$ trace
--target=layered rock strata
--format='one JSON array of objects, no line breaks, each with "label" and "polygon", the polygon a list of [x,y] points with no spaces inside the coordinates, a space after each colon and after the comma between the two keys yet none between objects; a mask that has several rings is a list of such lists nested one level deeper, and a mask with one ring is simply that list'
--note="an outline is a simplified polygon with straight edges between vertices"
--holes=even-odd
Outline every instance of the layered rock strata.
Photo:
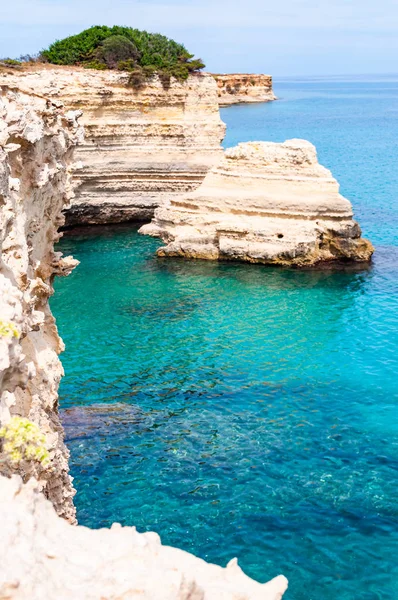
[{"label": "layered rock strata", "polygon": [[219,161],[222,155],[221,143],[226,129],[219,115],[216,83],[210,74],[195,74],[182,84],[173,78],[169,88],[165,88],[157,76],[139,90],[127,87],[129,74],[112,71],[95,71],[74,67],[43,67],[5,75],[1,79],[17,81],[17,86],[31,90],[38,90],[50,97],[62,101],[68,109],[83,111],[82,122],[86,130],[85,142],[78,148],[76,158],[82,166],[75,174],[75,197],[67,215],[67,225],[105,223],[114,223],[131,220],[149,221],[163,199],[193,190],[200,185],[209,169]]},{"label": "layered rock strata", "polygon": [[[62,210],[72,196],[70,173],[72,147],[82,135],[75,112],[63,113],[61,103],[48,100],[36,94],[27,94],[3,84],[0,88],[0,371],[0,421],[3,426],[15,415],[26,417],[37,424],[46,436],[52,466],[37,471],[46,495],[52,502],[59,514],[73,522],[76,518],[72,500],[74,492],[68,472],[68,451],[64,444],[63,433],[58,414],[58,387],[63,371],[58,355],[63,346],[48,304],[48,298],[53,292],[52,283],[55,275],[67,275],[77,262],[54,251],[54,243],[59,239],[58,228],[64,221]],[[0,456],[0,473],[14,469]]]},{"label": "layered rock strata", "polygon": [[272,85],[272,78],[270,75],[258,74],[215,74],[213,76],[217,82],[218,94],[218,99],[220,106],[228,106],[232,104],[243,103],[266,102],[276,100]]},{"label": "layered rock strata", "polygon": [[245,575],[234,558],[225,568],[210,564],[183,551],[162,545],[156,532],[140,534],[133,528],[114,524],[111,529],[90,530],[82,526],[74,527],[57,517],[52,506],[35,489],[33,479],[25,486],[17,476],[11,479],[0,478],[0,516],[2,524],[2,534],[0,540],[0,597],[10,600],[66,600],[73,599],[96,600],[100,599],[117,600],[141,599],[146,600],[280,600],[287,587],[287,581],[284,576],[279,576],[265,584],[259,584]]},{"label": "layered rock strata", "polygon": [[172,199],[156,210],[154,220],[141,228],[140,232],[159,237],[167,244],[158,250],[159,256],[181,256],[189,258],[234,260],[286,266],[312,266],[339,261],[369,262],[373,251],[371,243],[361,237],[360,226],[354,221],[351,203],[339,194],[339,185],[328,170],[318,163],[315,146],[305,140],[289,140],[283,143],[260,142],[242,143],[234,148],[228,149],[219,165],[211,170],[199,189],[178,199]]}]

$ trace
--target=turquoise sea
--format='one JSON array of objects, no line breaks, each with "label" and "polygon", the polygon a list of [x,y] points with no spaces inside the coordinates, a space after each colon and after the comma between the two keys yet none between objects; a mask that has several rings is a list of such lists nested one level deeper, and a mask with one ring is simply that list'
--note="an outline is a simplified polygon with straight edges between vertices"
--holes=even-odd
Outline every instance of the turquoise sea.
[{"label": "turquoise sea", "polygon": [[244,571],[262,582],[282,572],[290,580],[286,600],[382,600],[398,597],[397,545],[398,382],[398,78],[356,78],[349,80],[302,79],[274,81],[279,102],[257,105],[241,105],[221,110],[228,129],[225,146],[257,139],[280,141],[294,137],[307,138],[317,146],[320,161],[331,169],[353,206],[365,234],[377,247],[372,267],[363,270],[317,271],[281,270],[261,266],[196,262],[155,258],[158,241],[138,235],[135,226],[77,231],[63,238],[58,248],[82,261],[70,278],[57,280],[51,305],[67,349],[62,358],[66,374],[60,389],[60,401],[76,490],[79,523],[97,528],[116,522],[158,532],[164,543],[174,545],[222,565],[236,555]]}]

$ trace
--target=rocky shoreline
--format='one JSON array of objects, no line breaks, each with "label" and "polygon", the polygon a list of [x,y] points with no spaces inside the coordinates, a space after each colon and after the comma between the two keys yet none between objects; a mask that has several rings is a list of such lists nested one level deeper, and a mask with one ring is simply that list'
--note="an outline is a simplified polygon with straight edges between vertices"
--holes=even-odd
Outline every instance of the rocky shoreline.
[{"label": "rocky shoreline", "polygon": [[58,386],[64,371],[57,355],[64,349],[47,301],[52,294],[54,277],[68,275],[78,262],[53,250],[59,238],[58,228],[64,224],[62,210],[72,199],[72,149],[82,138],[82,129],[78,122],[80,112],[63,110],[61,102],[1,83],[0,108],[0,220],[1,224],[0,301],[0,513],[3,525],[0,546],[2,566],[0,577],[0,597],[22,600],[105,597],[111,600],[123,598],[172,599],[280,600],[287,587],[287,578],[280,576],[263,585],[245,576],[234,558],[225,569],[201,560],[184,551],[161,545],[158,535],[154,533],[139,534],[133,529],[115,525],[109,530],[92,531],[84,527],[75,527],[74,491],[68,465],[69,456],[58,411]]}]

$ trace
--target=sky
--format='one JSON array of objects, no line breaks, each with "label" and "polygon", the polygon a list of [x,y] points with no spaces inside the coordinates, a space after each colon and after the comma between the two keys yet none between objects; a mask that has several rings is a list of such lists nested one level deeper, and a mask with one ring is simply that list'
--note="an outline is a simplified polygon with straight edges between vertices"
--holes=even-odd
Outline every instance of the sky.
[{"label": "sky", "polygon": [[276,76],[375,74],[397,73],[398,69],[398,0],[160,0],[0,0],[0,57],[17,57],[23,54],[33,54],[48,46],[52,41],[75,34],[92,25],[126,25],[166,35],[185,45],[190,52],[203,59],[208,71],[224,73],[233,72],[268,73]]}]

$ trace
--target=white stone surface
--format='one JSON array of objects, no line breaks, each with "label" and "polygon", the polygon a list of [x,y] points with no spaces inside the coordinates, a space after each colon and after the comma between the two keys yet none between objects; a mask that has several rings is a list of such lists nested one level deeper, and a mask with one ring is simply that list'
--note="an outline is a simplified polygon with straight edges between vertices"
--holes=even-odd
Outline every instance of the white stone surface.
[{"label": "white stone surface", "polygon": [[245,575],[234,559],[224,568],[210,564],[184,551],[162,545],[156,532],[140,534],[132,527],[122,527],[114,523],[111,529],[92,530],[79,526],[73,526],[57,516],[52,506],[37,490],[33,479],[25,486],[17,475],[10,479],[0,477],[0,517],[2,524],[0,540],[0,597],[9,600],[177,600],[280,600],[287,587],[286,577],[279,576],[264,584],[259,584]]}]

